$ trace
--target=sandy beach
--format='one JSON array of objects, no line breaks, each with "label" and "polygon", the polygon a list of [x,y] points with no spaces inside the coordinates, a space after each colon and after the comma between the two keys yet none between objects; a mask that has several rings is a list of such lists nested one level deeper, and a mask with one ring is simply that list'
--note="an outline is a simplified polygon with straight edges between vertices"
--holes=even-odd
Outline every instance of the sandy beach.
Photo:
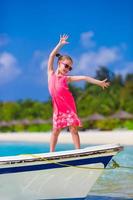
[{"label": "sandy beach", "polygon": [[[81,132],[81,131],[79,132],[81,143],[82,144],[114,144],[118,143],[124,145],[133,145],[133,131],[122,130],[112,131],[104,131],[88,130],[90,131]],[[20,133],[0,133],[0,141],[18,141],[37,142],[44,142],[49,143],[50,139],[50,133],[33,133],[24,132]],[[59,137],[58,143],[73,143],[72,141],[71,134],[68,132],[62,132]]]}]

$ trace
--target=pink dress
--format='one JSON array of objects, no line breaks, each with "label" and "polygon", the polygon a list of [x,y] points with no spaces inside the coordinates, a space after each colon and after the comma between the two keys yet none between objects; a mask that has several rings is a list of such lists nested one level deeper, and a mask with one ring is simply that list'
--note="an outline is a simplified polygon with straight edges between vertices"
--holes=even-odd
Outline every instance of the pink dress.
[{"label": "pink dress", "polygon": [[50,94],[51,94],[53,106],[53,129],[58,129],[73,125],[74,126],[82,126],[81,123],[80,119],[78,118],[75,104],[74,99],[70,91],[69,90],[67,82],[68,76],[58,75],[54,72],[50,75],[48,83],[49,89]]}]

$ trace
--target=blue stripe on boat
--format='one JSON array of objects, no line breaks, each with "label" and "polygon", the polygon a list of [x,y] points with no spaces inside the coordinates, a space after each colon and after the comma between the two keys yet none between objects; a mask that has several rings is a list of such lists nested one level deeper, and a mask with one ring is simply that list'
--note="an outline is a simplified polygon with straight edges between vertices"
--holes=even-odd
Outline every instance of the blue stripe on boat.
[{"label": "blue stripe on boat", "polygon": [[[32,165],[20,166],[10,167],[0,168],[0,174],[18,173],[21,172],[34,171],[50,169],[59,168],[67,167],[69,166],[65,166],[66,165],[70,165],[75,166],[88,164],[103,163],[105,168],[106,166],[110,160],[111,160],[112,156],[103,156],[105,157],[100,157],[90,158],[75,160],[68,161],[55,163],[51,163]],[[53,162],[55,162],[54,160]],[[62,165],[64,164],[64,166]]]},{"label": "blue stripe on boat", "polygon": [[64,198],[52,199],[37,199],[40,200],[85,200],[86,197],[82,197],[80,198]]},{"label": "blue stripe on boat", "polygon": [[81,197],[79,198],[64,198],[52,199],[38,199],[41,200],[85,200],[86,197]]}]

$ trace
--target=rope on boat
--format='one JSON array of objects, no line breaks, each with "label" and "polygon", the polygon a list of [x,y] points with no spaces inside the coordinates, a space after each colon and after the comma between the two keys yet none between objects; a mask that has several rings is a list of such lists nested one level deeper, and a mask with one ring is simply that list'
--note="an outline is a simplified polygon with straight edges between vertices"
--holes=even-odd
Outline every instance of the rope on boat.
[{"label": "rope on boat", "polygon": [[[118,163],[118,162],[113,159],[111,160],[112,162],[110,166],[106,168],[98,167],[89,167],[85,166],[87,167],[83,166],[85,167],[81,166],[77,166],[61,163],[56,161],[50,160],[46,158],[43,158],[32,154],[29,155],[31,156],[34,158],[40,159],[42,161],[46,161],[52,164],[55,164],[61,166],[67,167],[71,167],[80,169],[91,170],[89,169],[98,170],[110,170],[118,168],[125,169],[133,169],[133,167],[127,166],[123,166]],[[29,156],[28,154],[24,154],[28,156]]]}]

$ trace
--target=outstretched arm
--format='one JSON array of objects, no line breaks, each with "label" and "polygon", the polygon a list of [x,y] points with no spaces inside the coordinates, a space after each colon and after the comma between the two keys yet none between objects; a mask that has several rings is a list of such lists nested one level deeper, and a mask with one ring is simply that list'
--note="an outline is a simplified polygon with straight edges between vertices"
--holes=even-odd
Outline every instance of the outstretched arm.
[{"label": "outstretched arm", "polygon": [[49,56],[48,63],[48,74],[54,71],[54,66],[53,68],[54,60],[54,59],[59,50],[66,44],[68,44],[67,39],[68,39],[68,35],[65,35],[65,33],[62,37],[60,34],[60,39],[58,44],[56,46],[52,51]]},{"label": "outstretched arm", "polygon": [[88,82],[99,86],[103,88],[103,89],[108,87],[110,84],[111,83],[107,82],[106,83],[107,79],[105,79],[101,81],[88,76],[69,76],[68,79],[69,82],[79,81],[83,80]]}]

